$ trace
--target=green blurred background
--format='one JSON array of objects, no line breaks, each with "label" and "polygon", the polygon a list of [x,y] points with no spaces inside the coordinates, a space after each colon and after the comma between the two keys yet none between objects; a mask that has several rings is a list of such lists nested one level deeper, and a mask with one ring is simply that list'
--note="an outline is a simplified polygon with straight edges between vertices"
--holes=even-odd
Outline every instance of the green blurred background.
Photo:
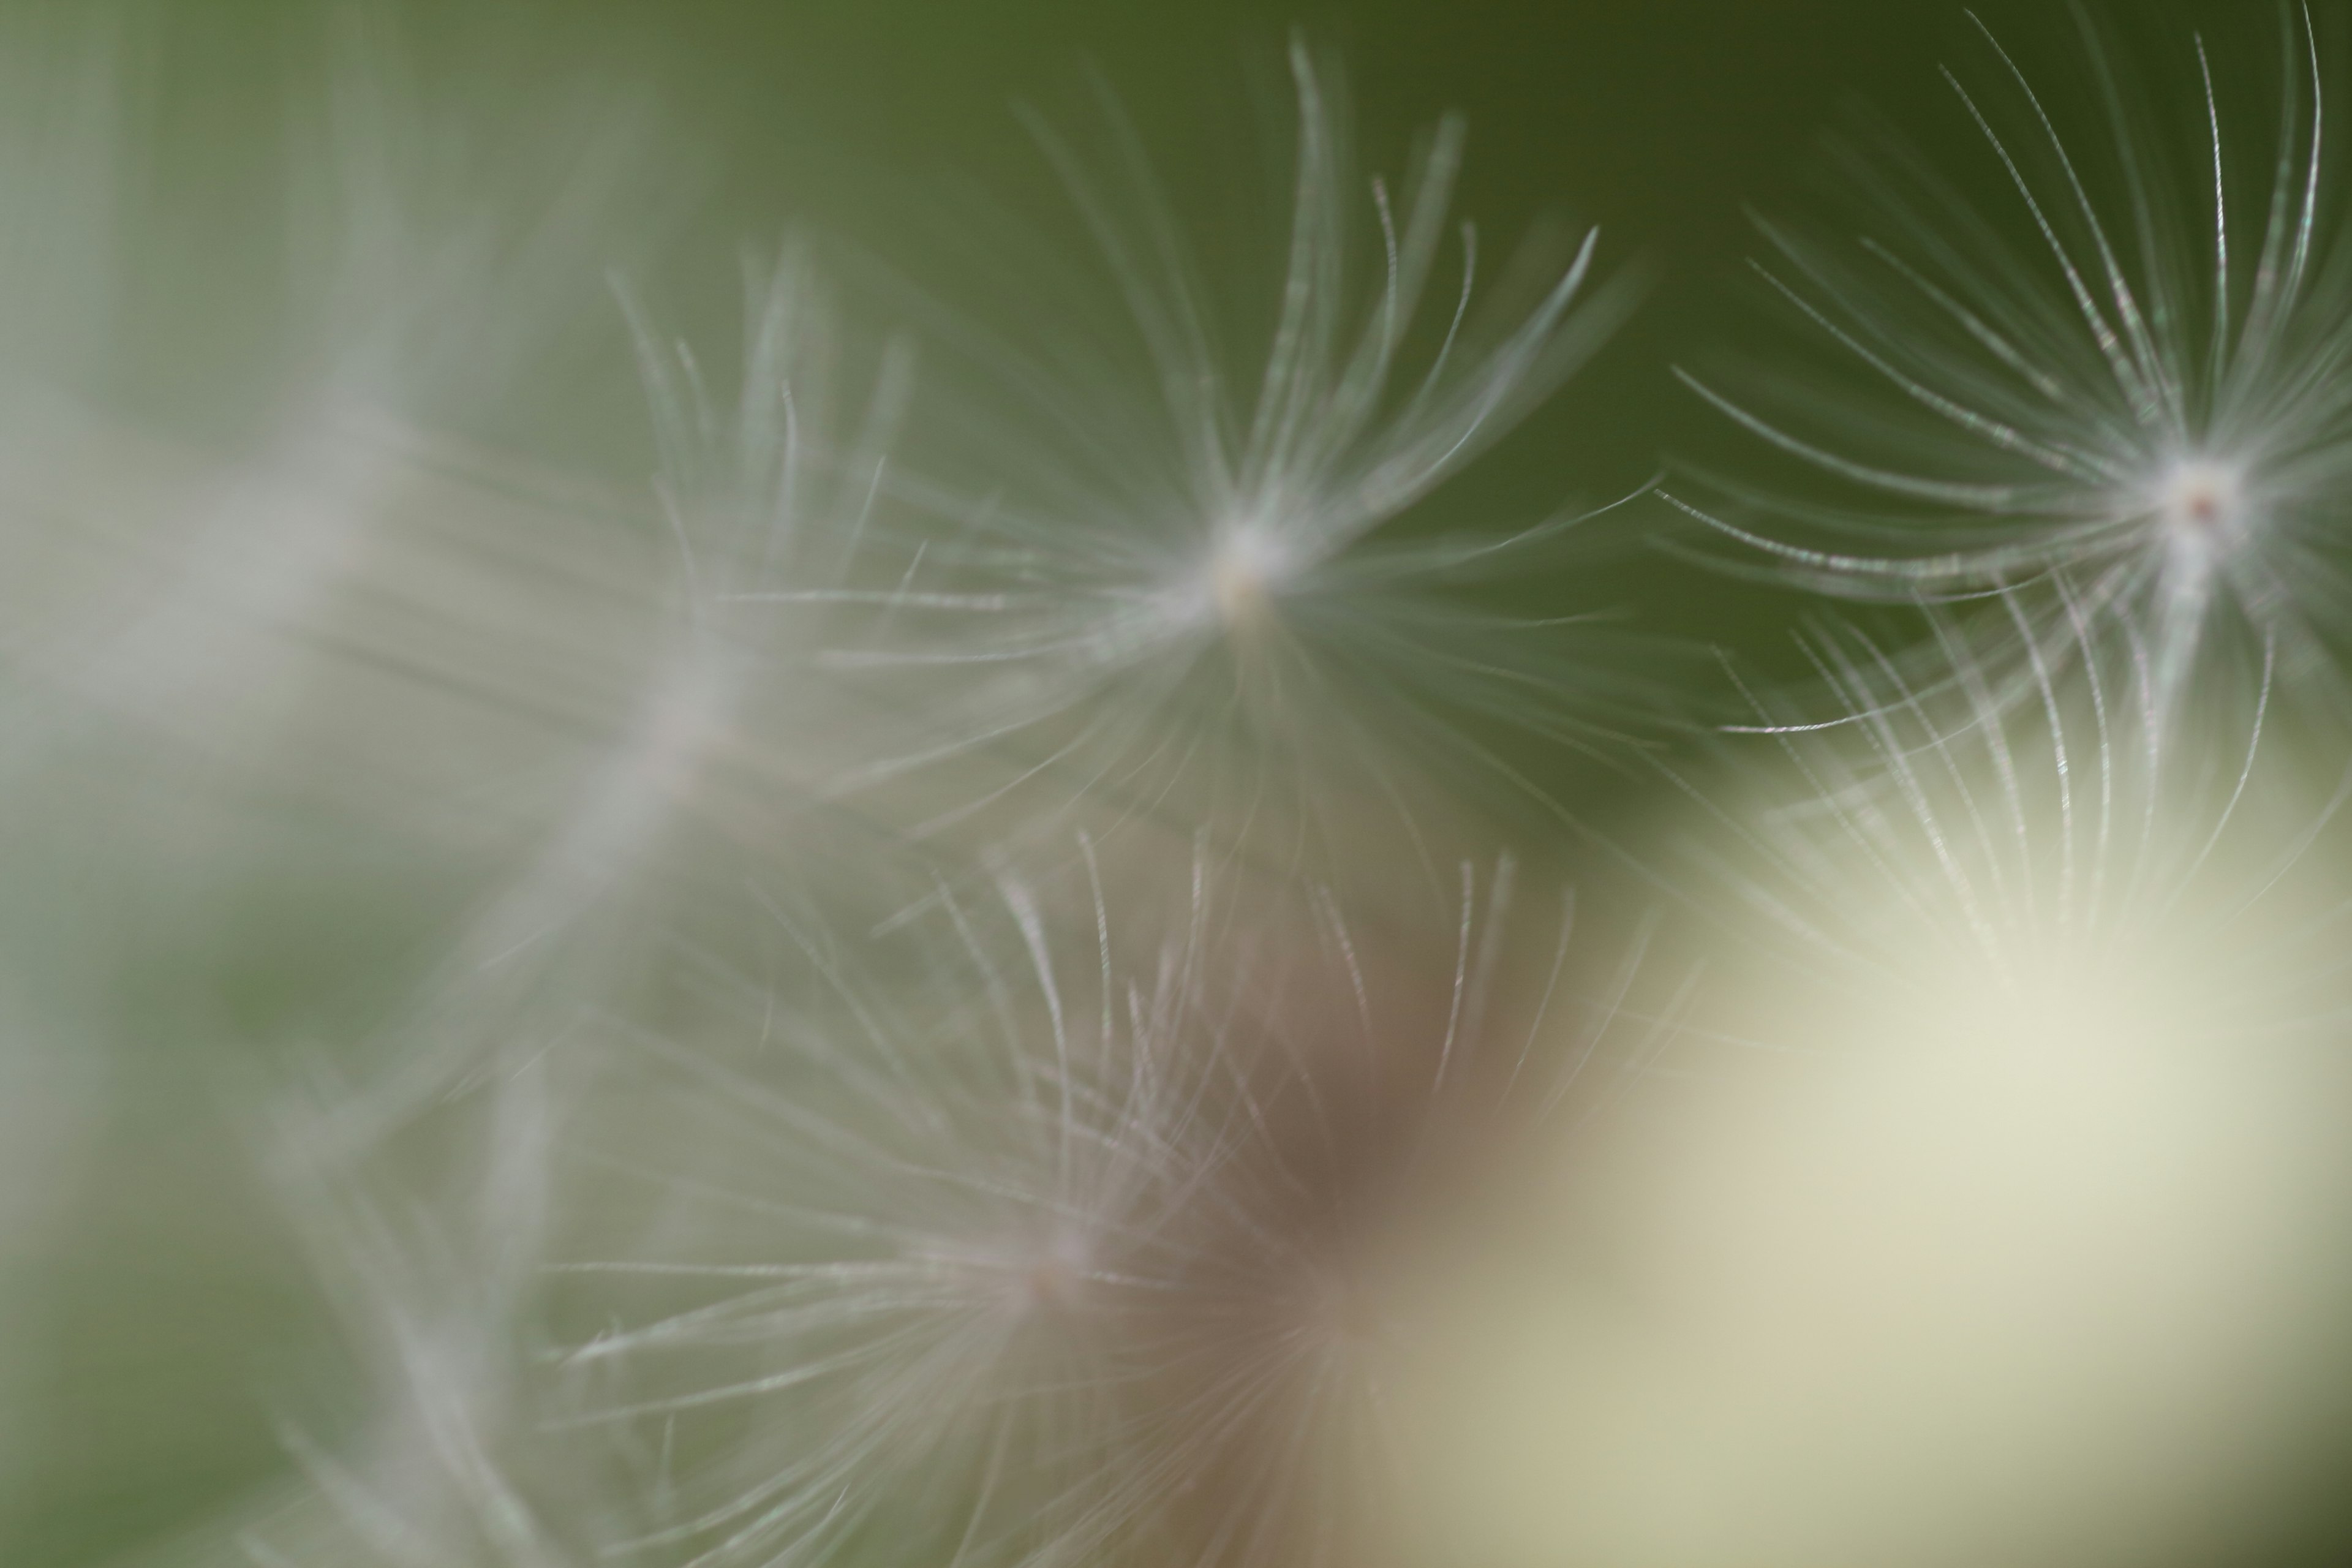
[{"label": "green blurred background", "polygon": [[[1258,133],[1282,108],[1281,46],[1296,25],[1348,67],[1366,170],[1400,168],[1413,132],[1449,109],[1466,112],[1472,134],[1456,206],[1502,244],[1546,220],[1601,226],[1604,265],[1646,275],[1647,304],[1589,370],[1439,505],[1446,520],[1526,519],[1634,490],[1671,451],[1721,448],[1723,434],[1669,373],[1743,342],[1764,301],[1746,272],[1748,205],[1776,211],[1804,201],[1822,132],[1867,102],[1943,163],[1983,158],[1936,66],[1985,58],[1963,10],[1947,0],[1381,0],[1276,5],[1261,0],[392,0],[386,14],[427,100],[466,104],[586,83],[651,107],[677,151],[681,215],[643,264],[646,293],[688,336],[723,344],[736,329],[738,249],[806,229],[904,270],[916,288],[954,303],[967,267],[954,215],[974,192],[1083,258],[1084,237],[1013,106],[1070,126],[1089,124],[1088,68],[1113,87],[1215,274],[1242,288],[1274,277],[1259,230],[1220,225],[1238,184],[1255,199],[1281,190]],[[284,1469],[271,1405],[326,1349],[306,1286],[205,1090],[211,1041],[289,1039],[365,1026],[443,911],[422,871],[335,825],[271,821],[248,842],[191,848],[184,886],[151,863],[127,867],[110,834],[58,832],[35,804],[7,833],[17,887],[53,887],[56,897],[8,900],[6,939],[66,996],[54,1003],[131,1048],[140,1067],[41,1257],[37,1362],[0,1509],[0,1562],[56,1567],[134,1561]],[[107,402],[198,436],[267,421],[282,381],[281,132],[318,68],[320,4],[193,0],[125,11],[153,100],[150,153],[138,177],[142,247],[117,351],[94,375]],[[653,463],[615,330],[565,394],[473,407],[477,434],[630,483]],[[1656,626],[1771,654],[1795,608],[1777,595],[1693,574],[1633,549],[1608,588]],[[2270,7],[2242,0],[2115,5],[2117,28],[2176,73],[2197,25],[2236,38],[2229,61],[2259,88],[2275,68]],[[2055,96],[2082,85],[2070,21],[2050,0],[1988,0],[1978,11]],[[111,958],[50,964],[43,953],[91,951],[72,931],[100,932]],[[2323,12],[2323,54],[2339,59],[2344,27]],[[1655,508],[1629,520],[1628,537],[1667,520]],[[220,864],[250,849],[223,900]]]}]

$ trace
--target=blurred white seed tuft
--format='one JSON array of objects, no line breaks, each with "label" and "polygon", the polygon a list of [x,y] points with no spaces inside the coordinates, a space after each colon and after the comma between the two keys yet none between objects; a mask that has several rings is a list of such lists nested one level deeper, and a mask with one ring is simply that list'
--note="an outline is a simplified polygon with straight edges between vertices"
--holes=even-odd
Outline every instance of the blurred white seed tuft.
[{"label": "blurred white seed tuft", "polygon": [[[911,781],[929,808],[916,830],[933,837],[961,826],[992,842],[1066,843],[1071,831],[1158,821],[1179,845],[1204,826],[1227,851],[1327,876],[1350,860],[1333,847],[1439,815],[1444,787],[1542,795],[1491,742],[1496,729],[1575,748],[1606,744],[1633,717],[1647,669],[1600,604],[1559,601],[1515,613],[1493,605],[1498,584],[1532,573],[1578,595],[1572,515],[1517,531],[1432,531],[1423,504],[1519,425],[1590,355],[1631,305],[1625,280],[1595,284],[1596,234],[1558,257],[1533,248],[1479,307],[1477,233],[1447,220],[1465,134],[1450,118],[1422,141],[1405,181],[1359,183],[1338,69],[1295,42],[1288,57],[1297,105],[1286,247],[1264,341],[1239,351],[1146,155],[1115,105],[1094,148],[1033,122],[1118,288],[1118,318],[1093,331],[1058,299],[1042,300],[1028,341],[986,340],[973,410],[974,472],[898,470],[889,488],[898,506],[866,589],[870,624],[839,646],[835,663],[884,700],[928,717],[934,739],[849,776],[852,789]],[[1451,855],[1428,851],[1439,884]]]},{"label": "blurred white seed tuft", "polygon": [[1003,881],[990,908],[944,893],[933,920],[901,928],[890,947],[833,939],[778,912],[814,987],[727,979],[750,1041],[640,1042],[591,1162],[638,1196],[604,1202],[612,1254],[566,1264],[589,1332],[562,1355],[568,1369],[610,1371],[611,1401],[582,1410],[577,1428],[626,1434],[670,1457],[671,1523],[641,1544],[712,1567],[854,1553],[978,1564],[1151,1562],[1171,1553],[1234,1564],[1339,1564],[1366,1545],[1362,1500],[1379,1475],[1374,1365],[1382,1261],[1433,1178],[1556,1107],[1610,1028],[1609,1005],[1572,1005],[1553,952],[1543,1005],[1507,1000],[1497,982],[1511,877],[1486,885],[1465,868],[1464,942],[1452,975],[1362,968],[1369,937],[1337,922],[1246,920],[1203,879],[1155,938],[1130,900],[1114,915],[1099,882],[1077,889],[1094,926],[1067,928],[1030,884]]}]

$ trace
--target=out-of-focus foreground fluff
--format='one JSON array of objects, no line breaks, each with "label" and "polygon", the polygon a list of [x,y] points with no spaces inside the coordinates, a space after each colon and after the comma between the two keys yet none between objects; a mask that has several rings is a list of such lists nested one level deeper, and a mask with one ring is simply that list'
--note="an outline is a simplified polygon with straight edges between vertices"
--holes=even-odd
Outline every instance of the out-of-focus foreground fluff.
[{"label": "out-of-focus foreground fluff", "polygon": [[[1740,383],[1693,373],[1692,427],[1654,432],[1664,485],[1612,496],[1535,437],[1639,302],[1622,251],[1581,228],[1496,248],[1454,207],[1466,127],[1443,118],[1384,175],[1364,167],[1339,62],[1296,39],[1263,141],[1277,210],[1244,251],[1171,193],[1116,97],[1030,123],[1081,249],[1056,256],[996,209],[938,272],[775,213],[740,234],[706,199],[717,159],[634,81],[514,69],[495,23],[428,54],[386,6],[352,5],[289,25],[266,125],[190,94],[186,33],[128,8],[0,16],[0,1561],[260,1568],[955,1568],[2159,1564],[2268,1560],[2331,1538],[2352,1390],[2352,1026],[2342,527],[2352,518],[2352,306],[2320,20],[2283,11],[2270,102],[2223,90],[2261,51],[2181,38],[2186,100],[2087,23],[2072,99],[1992,42],[1997,94],[1952,79],[1999,176],[1974,207],[1926,159],[1874,147],[1840,163],[1876,226],[1845,248],[1768,220],[1770,286],[1831,364]],[[1764,606],[1808,593],[1798,681],[1644,633],[1643,599],[1693,587]],[[1506,455],[1545,480],[1531,512],[1481,482]],[[740,302],[716,330],[698,308],[715,248]]]}]

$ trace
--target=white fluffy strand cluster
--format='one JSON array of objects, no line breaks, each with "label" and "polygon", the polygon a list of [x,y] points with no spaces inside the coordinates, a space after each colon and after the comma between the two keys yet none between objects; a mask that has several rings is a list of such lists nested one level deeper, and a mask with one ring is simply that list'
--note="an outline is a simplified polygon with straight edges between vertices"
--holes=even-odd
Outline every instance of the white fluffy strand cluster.
[{"label": "white fluffy strand cluster", "polygon": [[[625,92],[445,103],[382,4],[335,7],[255,300],[187,273],[206,309],[275,323],[200,411],[119,394],[171,348],[122,341],[116,309],[147,289],[128,153],[149,110],[128,10],[87,31],[27,25],[0,64],[55,59],[0,111],[0,1555],[48,1549],[46,1490],[147,1488],[164,1458],[89,1481],[90,1431],[217,1461],[138,1562],[212,1568],[1361,1568],[2145,1562],[2237,1539],[2352,1396],[2329,1326],[2352,1301],[2343,870],[2352,303],[2317,18],[2284,11],[2275,146],[2250,163],[2217,60],[2196,40],[2195,180],[2086,22],[2092,137],[1990,31],[1991,90],[1951,76],[1994,205],[1898,151],[1842,159],[1875,216],[1857,247],[1766,221],[1768,285],[1836,370],[1749,390],[1685,375],[1758,464],[1494,528],[1470,472],[1513,452],[1635,303],[1591,231],[1489,269],[1455,207],[1465,124],[1441,119],[1393,180],[1361,174],[1338,66],[1293,40],[1278,240],[1258,289],[1227,289],[1116,104],[1088,139],[1033,119],[1111,301],[1106,328],[1049,288],[1027,338],[867,322],[817,235],[747,257],[732,346],[677,332],[698,163]],[[1618,621],[1590,553],[1643,521],[1703,523],[1726,605],[1751,577],[1812,595],[1794,683],[1723,658],[1747,721],[1698,730],[1709,697]],[[76,1409],[114,1355],[144,1381],[131,1414]]]}]

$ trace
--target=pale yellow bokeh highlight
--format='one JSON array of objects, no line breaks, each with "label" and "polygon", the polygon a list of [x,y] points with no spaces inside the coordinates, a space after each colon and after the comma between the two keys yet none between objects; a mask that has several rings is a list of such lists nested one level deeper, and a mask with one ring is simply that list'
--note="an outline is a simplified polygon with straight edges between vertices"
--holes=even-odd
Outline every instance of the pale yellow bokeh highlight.
[{"label": "pale yellow bokeh highlight", "polygon": [[[1487,1224],[1457,1227],[1400,1294],[1415,1331],[1396,1358],[1410,1560],[1507,1568],[1857,1568],[2216,1562],[2281,1504],[2274,1479],[2305,1466],[2346,1381],[2348,1075],[2325,1040],[2247,1016],[2245,1038],[2216,1037],[2212,1025],[2236,1005],[2185,943],[2147,945],[2137,963],[2035,959],[2021,942],[1998,983],[1974,955],[1927,950],[1902,973],[1851,987],[1787,977],[1754,1011],[1803,1022],[1800,1049],[1753,1053],[1669,1094],[1636,1088],[1633,1110],[1498,1185]],[[1734,986],[1773,987],[1771,966],[1755,964]]]}]

